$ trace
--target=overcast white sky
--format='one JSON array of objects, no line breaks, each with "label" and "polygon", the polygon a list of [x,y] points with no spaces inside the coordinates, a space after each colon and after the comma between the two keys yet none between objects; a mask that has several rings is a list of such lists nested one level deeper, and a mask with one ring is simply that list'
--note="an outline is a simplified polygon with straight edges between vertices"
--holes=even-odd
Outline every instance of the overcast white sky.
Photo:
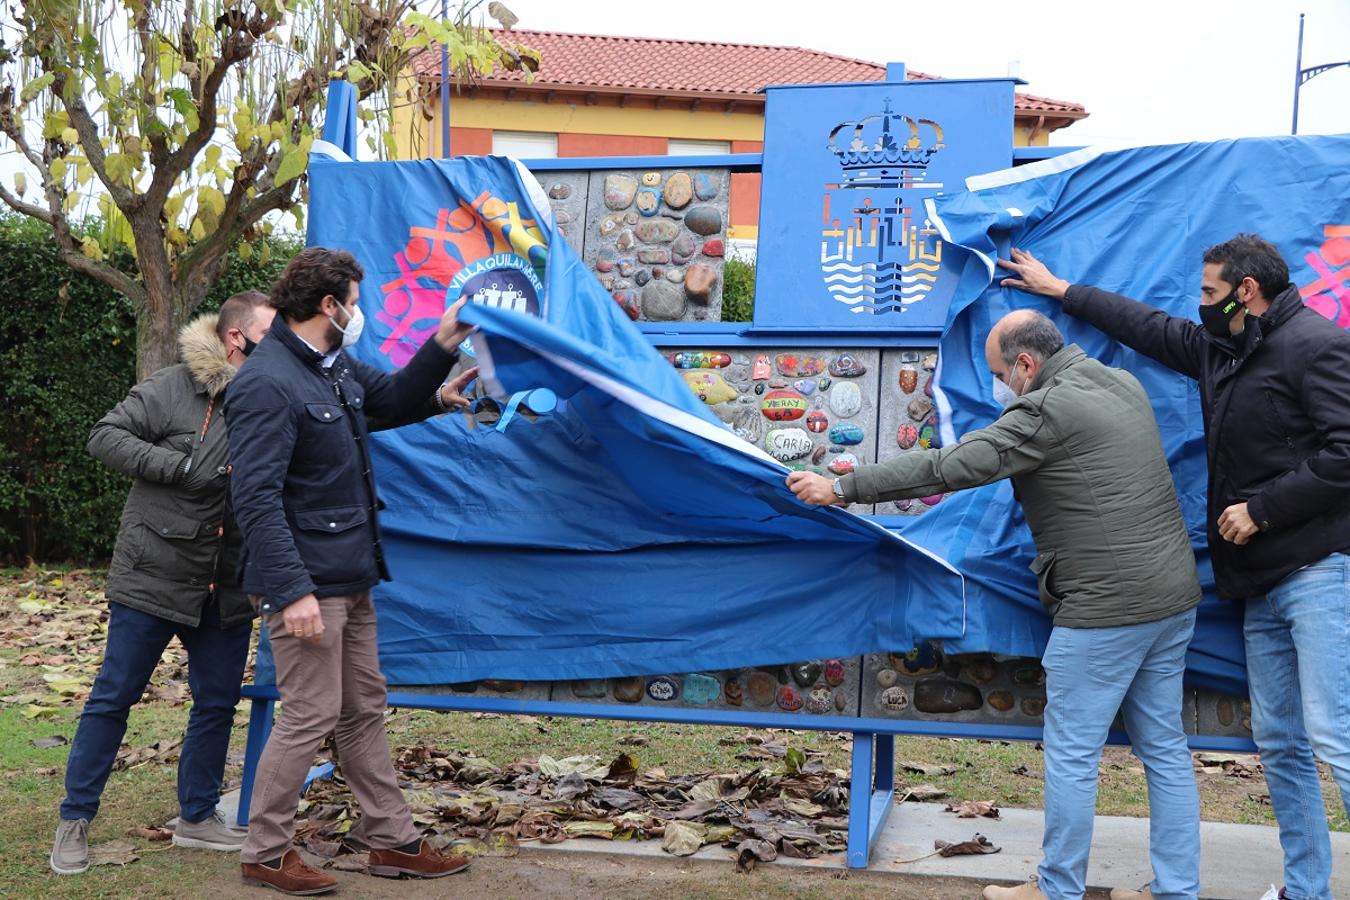
[{"label": "overcast white sky", "polygon": [[[675,3],[642,3],[607,0],[505,0],[520,21],[517,28],[801,46],[878,62],[899,61],[914,69],[951,78],[1005,76],[1009,60],[1019,60],[1027,92],[1085,104],[1091,117],[1051,137],[1054,144],[1161,143],[1289,133],[1299,13],[1306,12],[1304,66],[1350,59],[1350,0],[1072,0],[993,1],[989,0],[681,0]],[[1303,87],[1299,133],[1350,133],[1350,66],[1321,74]]]},{"label": "overcast white sky", "polygon": [[[518,28],[802,46],[878,62],[903,61],[910,68],[952,78],[1003,76],[1016,59],[1028,92],[1085,104],[1091,117],[1051,136],[1060,145],[1163,143],[1289,133],[1299,12],[1307,13],[1303,66],[1350,60],[1350,0],[1136,0],[1118,3],[1099,0],[1025,0],[1019,3],[988,0],[812,0],[680,0],[674,3],[616,2],[612,0],[505,0],[519,18]],[[1350,133],[1350,66],[1322,74],[1303,87],[1299,133]],[[0,140],[0,178],[10,185],[18,162],[11,148]]]}]

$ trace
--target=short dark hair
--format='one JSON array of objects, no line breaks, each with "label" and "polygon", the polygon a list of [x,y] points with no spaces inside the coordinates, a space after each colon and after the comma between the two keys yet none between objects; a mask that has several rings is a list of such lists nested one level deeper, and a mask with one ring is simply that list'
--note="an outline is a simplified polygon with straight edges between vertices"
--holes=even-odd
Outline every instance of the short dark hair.
[{"label": "short dark hair", "polygon": [[1256,234],[1243,233],[1206,249],[1203,256],[1203,263],[1221,265],[1221,280],[1235,287],[1246,277],[1254,278],[1264,299],[1271,300],[1290,285],[1288,265],[1274,245]]},{"label": "short dark hair", "polygon": [[311,247],[302,251],[291,260],[272,288],[271,299],[274,307],[289,320],[298,322],[305,321],[319,314],[322,298],[331,295],[341,303],[345,303],[352,281],[360,282],[364,277],[363,268],[349,252],[321,247]]},{"label": "short dark hair", "polygon": [[1062,334],[1050,319],[1038,312],[1031,312],[1030,315],[1003,330],[999,337],[999,348],[1005,364],[1012,366],[1018,356],[1025,351],[1039,361],[1044,361],[1064,347],[1064,340]]},{"label": "short dark hair", "polygon": [[223,302],[218,313],[216,328],[216,335],[223,343],[228,331],[232,328],[243,330],[252,322],[255,308],[262,306],[271,306],[271,300],[268,295],[258,291],[252,290],[234,294]]}]

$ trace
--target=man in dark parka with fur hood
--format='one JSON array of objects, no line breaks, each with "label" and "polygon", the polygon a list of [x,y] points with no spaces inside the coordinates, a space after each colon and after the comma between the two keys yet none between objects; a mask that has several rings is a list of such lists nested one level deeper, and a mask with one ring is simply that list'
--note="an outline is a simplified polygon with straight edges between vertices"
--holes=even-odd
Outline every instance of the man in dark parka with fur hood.
[{"label": "man in dark parka with fur hood", "polygon": [[165,648],[175,635],[188,652],[192,707],[178,767],[179,822],[173,839],[176,845],[237,852],[245,834],[228,827],[216,810],[235,707],[238,702],[251,631],[252,610],[235,577],[241,539],[228,506],[228,443],[219,405],[237,368],[269,329],[275,313],[264,293],[248,292],[228,298],[218,314],[201,316],[183,328],[178,341],[183,362],[152,374],[94,426],[87,449],[104,464],[135,478],[124,509],[106,585],[110,614],[104,660],[82,712],[67,764],[66,792],[49,867],[58,874],[77,874],[88,869],[87,833],[124,735],[129,710],[141,697]]}]

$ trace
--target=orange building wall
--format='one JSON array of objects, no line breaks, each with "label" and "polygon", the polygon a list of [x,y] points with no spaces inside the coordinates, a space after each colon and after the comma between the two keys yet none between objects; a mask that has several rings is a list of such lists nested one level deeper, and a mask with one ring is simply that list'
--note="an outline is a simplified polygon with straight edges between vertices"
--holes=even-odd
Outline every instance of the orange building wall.
[{"label": "orange building wall", "polygon": [[665,137],[571,133],[558,133],[558,157],[666,155],[668,148],[668,143]]},{"label": "orange building wall", "polygon": [[[493,138],[493,133],[492,129],[458,127],[451,125],[451,149],[455,155],[488,155],[492,154]],[[438,145],[440,139],[439,129],[435,135],[435,141]]]},{"label": "orange building wall", "polygon": [[[757,172],[731,175],[729,219],[732,228],[748,226],[753,229],[757,227],[760,202],[761,176]],[[764,145],[762,141],[732,140],[731,145],[731,153],[762,153]]]}]

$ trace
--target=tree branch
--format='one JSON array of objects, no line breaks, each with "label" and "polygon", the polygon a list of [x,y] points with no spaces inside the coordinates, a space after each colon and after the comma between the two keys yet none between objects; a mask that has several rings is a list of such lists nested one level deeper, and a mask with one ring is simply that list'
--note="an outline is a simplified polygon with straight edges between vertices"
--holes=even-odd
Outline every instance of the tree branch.
[{"label": "tree branch", "polygon": [[106,156],[100,140],[99,129],[83,100],[82,87],[67,99],[68,76],[65,72],[53,70],[44,55],[43,67],[54,75],[53,87],[55,94],[61,97],[72,127],[77,131],[81,147],[93,170],[119,208],[127,212],[133,211],[140,197],[131,190],[109,178],[106,166]]}]

